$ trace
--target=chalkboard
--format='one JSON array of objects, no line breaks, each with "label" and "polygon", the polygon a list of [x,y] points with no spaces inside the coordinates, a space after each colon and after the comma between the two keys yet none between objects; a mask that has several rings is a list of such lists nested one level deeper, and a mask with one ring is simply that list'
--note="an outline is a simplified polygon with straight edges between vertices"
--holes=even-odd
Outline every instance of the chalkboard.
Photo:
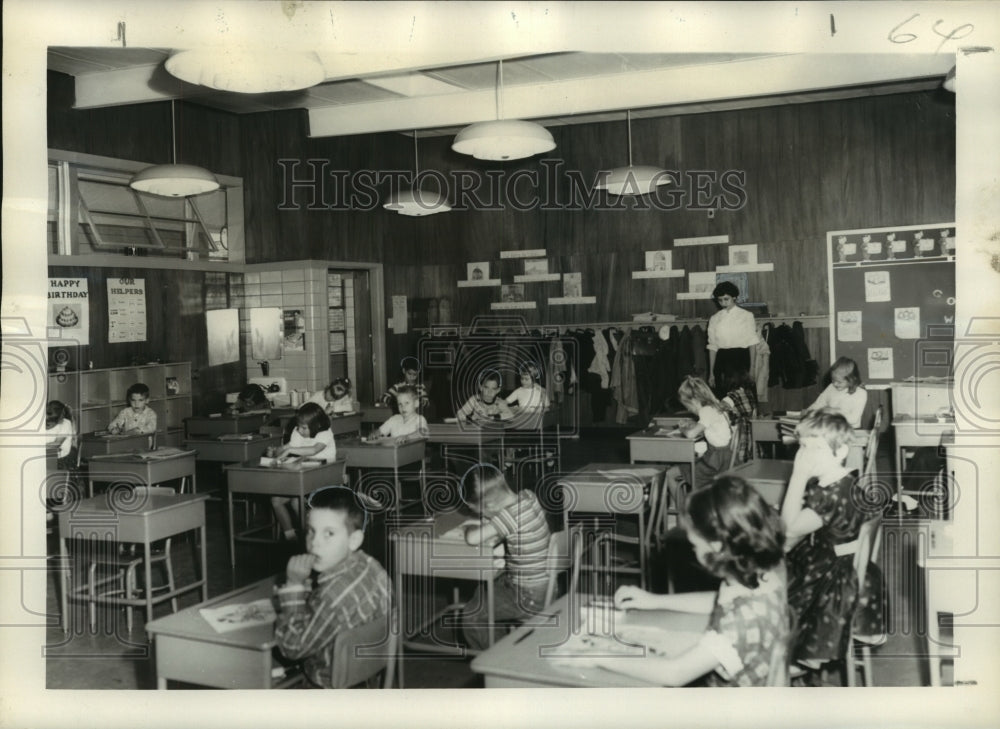
[{"label": "chalkboard", "polygon": [[956,288],[954,254],[955,248],[955,223],[936,224],[828,232],[827,239],[831,351],[834,357],[846,356],[857,362],[864,382],[875,385],[917,377],[951,377]]}]

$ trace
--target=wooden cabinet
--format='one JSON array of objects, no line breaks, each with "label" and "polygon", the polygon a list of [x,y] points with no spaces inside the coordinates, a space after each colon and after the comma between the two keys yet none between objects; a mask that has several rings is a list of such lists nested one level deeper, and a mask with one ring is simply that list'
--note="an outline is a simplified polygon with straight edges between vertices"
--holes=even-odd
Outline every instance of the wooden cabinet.
[{"label": "wooden cabinet", "polygon": [[108,425],[126,404],[126,391],[132,384],[140,382],[147,385],[150,391],[149,406],[157,413],[158,443],[164,445],[179,443],[183,436],[183,420],[192,415],[191,383],[191,366],[189,362],[184,362],[57,373],[50,373],[48,377],[48,400],[60,400],[71,408],[78,433],[86,433],[106,429]]}]

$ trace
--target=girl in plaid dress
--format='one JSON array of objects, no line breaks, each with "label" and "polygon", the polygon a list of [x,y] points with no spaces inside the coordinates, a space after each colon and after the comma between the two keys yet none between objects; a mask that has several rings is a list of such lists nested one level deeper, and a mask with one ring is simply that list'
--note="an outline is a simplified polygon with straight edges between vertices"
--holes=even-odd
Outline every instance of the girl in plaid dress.
[{"label": "girl in plaid dress", "polygon": [[723,581],[718,591],[657,595],[633,586],[623,586],[615,595],[615,607],[626,609],[661,609],[710,613],[707,629],[697,644],[679,656],[587,657],[594,664],[663,685],[682,686],[703,677],[709,686],[765,686],[783,682],[787,677],[784,668],[789,628],[783,560],[783,536],[779,515],[740,477],[724,475],[705,488],[695,490],[688,498],[684,528],[700,562]]}]

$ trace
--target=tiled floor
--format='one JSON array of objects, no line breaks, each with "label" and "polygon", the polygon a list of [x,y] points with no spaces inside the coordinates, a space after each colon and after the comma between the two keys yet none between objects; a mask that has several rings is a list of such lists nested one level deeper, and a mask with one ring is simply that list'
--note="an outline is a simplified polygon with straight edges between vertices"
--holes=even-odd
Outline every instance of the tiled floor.
[{"label": "tiled floor", "polygon": [[[156,685],[140,611],[136,611],[135,627],[130,633],[125,627],[124,609],[102,608],[96,631],[77,625],[67,636],[54,624],[48,631],[46,687],[51,688],[108,689],[152,689]],[[926,662],[920,657],[925,649],[925,617],[921,599],[922,577],[915,563],[916,545],[922,528],[916,520],[900,527],[893,519],[885,524],[882,562],[889,598],[888,642],[873,650],[874,681],[877,686],[920,686],[929,684]],[[207,503],[208,535],[207,540],[209,591],[211,597],[282,570],[291,548],[256,545],[240,545],[236,571],[230,569],[223,502],[214,500]],[[469,669],[467,658],[443,656],[420,660],[410,655],[406,660],[406,688],[465,688],[482,686],[482,679]],[[580,439],[565,442],[562,467],[567,471],[593,461],[628,462],[624,430],[594,430],[583,433]],[[181,578],[192,569],[190,544],[183,541],[173,551]],[[58,616],[58,601],[54,576],[50,578],[48,605],[51,615]],[[208,468],[198,476],[202,490],[220,477]],[[197,602],[195,592],[181,598],[181,608]],[[75,607],[78,623],[86,624],[82,605]],[[840,677],[829,673],[825,680],[839,685]],[[440,588],[439,602],[446,600],[448,587]],[[366,549],[378,555],[383,550],[366,544]],[[168,607],[159,606],[156,615],[166,614]],[[946,663],[945,682],[951,672]],[[887,458],[882,457],[882,468],[887,467]],[[57,549],[54,537],[50,543]]]}]

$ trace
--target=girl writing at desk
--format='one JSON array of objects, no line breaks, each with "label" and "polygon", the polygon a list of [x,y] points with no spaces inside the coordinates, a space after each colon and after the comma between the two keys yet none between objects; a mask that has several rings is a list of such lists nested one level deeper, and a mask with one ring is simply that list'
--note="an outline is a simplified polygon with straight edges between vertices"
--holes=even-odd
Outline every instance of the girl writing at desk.
[{"label": "girl writing at desk", "polygon": [[683,526],[700,562],[723,581],[718,591],[655,595],[632,585],[619,588],[614,597],[616,608],[646,610],[665,609],[695,613],[710,613],[707,629],[697,644],[676,657],[645,656],[580,658],[604,668],[668,686],[683,686],[707,674],[706,683],[711,686],[760,686],[780,684],[787,680],[784,663],[789,631],[783,558],[784,537],[779,516],[748,483],[736,476],[721,476],[709,486],[692,492],[688,499]]}]

